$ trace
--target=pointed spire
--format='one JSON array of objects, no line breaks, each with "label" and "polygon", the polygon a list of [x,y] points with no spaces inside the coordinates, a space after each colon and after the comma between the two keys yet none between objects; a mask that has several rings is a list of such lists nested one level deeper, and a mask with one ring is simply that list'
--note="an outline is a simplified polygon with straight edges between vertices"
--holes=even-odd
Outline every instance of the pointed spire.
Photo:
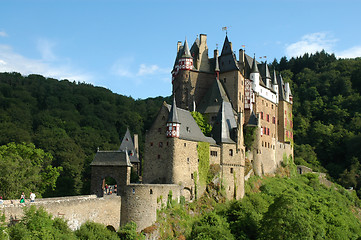
[{"label": "pointed spire", "polygon": [[185,41],[183,49],[184,51],[182,57],[187,57],[192,58],[188,45],[187,40],[186,38]]},{"label": "pointed spire", "polygon": [[271,77],[269,69],[267,62],[267,59],[265,62],[265,75],[267,79],[271,79]]},{"label": "pointed spire", "polygon": [[274,68],[273,75],[273,82],[272,83],[273,85],[277,85],[277,78],[275,69]]},{"label": "pointed spire", "polygon": [[221,55],[233,54],[231,53],[233,53],[232,50],[232,45],[229,41],[228,36],[226,35],[222,50]]},{"label": "pointed spire", "polygon": [[256,60],[255,54],[254,53],[253,63],[251,73],[259,73],[259,72]]},{"label": "pointed spire", "polygon": [[171,107],[170,114],[169,112],[169,117],[167,122],[170,123],[180,123],[179,119],[178,118],[177,109],[176,105],[175,96],[173,98],[173,103]]}]

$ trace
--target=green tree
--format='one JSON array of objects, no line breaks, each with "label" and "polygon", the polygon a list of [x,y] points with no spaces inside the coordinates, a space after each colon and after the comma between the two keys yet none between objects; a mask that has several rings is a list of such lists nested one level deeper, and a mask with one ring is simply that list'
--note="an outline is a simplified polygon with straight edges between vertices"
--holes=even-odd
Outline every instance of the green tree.
[{"label": "green tree", "polygon": [[207,213],[197,221],[193,224],[192,230],[190,234],[190,239],[205,240],[212,239],[216,240],[221,239],[230,239],[228,240],[234,239],[234,238],[229,228],[229,225],[225,219],[214,212],[210,212],[208,213]]},{"label": "green tree", "polygon": [[55,188],[57,179],[62,169],[61,167],[51,167],[52,155],[43,151],[43,150],[35,148],[33,144],[22,143],[22,144],[9,143],[0,147],[0,191],[3,197],[7,199],[12,198],[18,198],[22,192],[30,193],[28,192],[36,192],[40,196],[45,192],[47,188]]},{"label": "green tree", "polygon": [[88,221],[81,225],[81,227],[77,230],[75,232],[77,239],[86,240],[107,239],[111,240],[113,239],[115,240],[119,239],[117,233],[109,230],[103,225],[98,223],[90,222]]},{"label": "green tree", "polygon": [[212,130],[212,126],[209,124],[208,123],[208,119],[201,114],[201,113],[195,111],[191,112],[191,113],[193,117],[197,123],[204,135],[209,136],[210,136]]}]

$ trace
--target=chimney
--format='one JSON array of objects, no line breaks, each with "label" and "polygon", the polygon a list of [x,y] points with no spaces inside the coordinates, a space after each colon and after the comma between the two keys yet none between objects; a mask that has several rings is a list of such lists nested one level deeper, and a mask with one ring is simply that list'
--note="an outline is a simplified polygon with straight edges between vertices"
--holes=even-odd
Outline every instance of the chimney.
[{"label": "chimney", "polygon": [[177,53],[179,53],[180,48],[182,44],[181,40],[180,42],[179,40],[177,43]]},{"label": "chimney", "polygon": [[206,44],[205,45],[207,44],[207,35],[205,34],[200,34],[200,45]]},{"label": "chimney", "polygon": [[245,51],[242,49],[240,49],[239,52],[239,62],[241,67],[242,65],[242,72],[244,76],[245,74]]},{"label": "chimney", "polygon": [[138,134],[134,134],[134,138],[133,136],[134,140],[134,142],[135,152],[138,159],[139,159],[139,153],[138,138]]}]

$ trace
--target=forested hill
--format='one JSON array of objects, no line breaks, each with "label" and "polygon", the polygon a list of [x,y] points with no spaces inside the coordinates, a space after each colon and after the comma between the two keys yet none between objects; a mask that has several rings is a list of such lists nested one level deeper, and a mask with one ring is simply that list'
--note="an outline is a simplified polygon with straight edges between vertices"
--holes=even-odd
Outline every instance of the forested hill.
[{"label": "forested hill", "polygon": [[52,154],[53,158],[53,166],[63,166],[55,191],[46,191],[43,196],[62,196],[89,193],[90,185],[90,164],[98,147],[102,150],[118,150],[120,142],[128,127],[132,133],[139,133],[139,143],[143,145],[145,129],[149,129],[163,101],[168,99],[161,97],[135,100],[131,98],[113,93],[105,88],[95,87],[89,84],[70,82],[66,80],[60,81],[38,75],[23,76],[18,73],[0,73],[0,146],[12,142],[19,143],[23,142],[34,143],[36,147]]},{"label": "forested hill", "polygon": [[329,173],[332,178],[346,187],[352,187],[358,190],[358,194],[360,197],[361,177],[361,96],[361,58],[351,59],[336,59],[334,55],[321,52],[311,55],[306,54],[302,57],[289,59],[282,58],[278,64],[276,61],[272,64],[280,71],[284,79],[290,83],[294,99],[293,109],[294,117],[295,164],[302,164],[310,166],[315,170],[325,171]]},{"label": "forested hill", "polygon": [[[63,166],[56,189],[45,191],[44,196],[58,196],[89,193],[90,173],[89,164],[92,160],[97,148],[105,150],[116,150],[128,126],[133,133],[139,134],[140,149],[144,141],[144,133],[149,128],[163,101],[171,102],[169,98],[161,97],[135,100],[131,98],[113,93],[109,90],[83,83],[70,82],[66,80],[60,81],[38,75],[23,76],[18,73],[0,73],[0,146],[11,142],[20,143],[34,143],[36,147],[53,154],[53,167]],[[275,61],[272,64],[285,80],[290,83],[294,99],[293,111],[295,150],[295,163],[306,165],[318,171],[328,172],[333,179],[344,186],[356,188],[360,197],[361,177],[361,58],[353,59],[336,59],[334,55],[322,52],[288,60],[284,57],[279,62]]]}]

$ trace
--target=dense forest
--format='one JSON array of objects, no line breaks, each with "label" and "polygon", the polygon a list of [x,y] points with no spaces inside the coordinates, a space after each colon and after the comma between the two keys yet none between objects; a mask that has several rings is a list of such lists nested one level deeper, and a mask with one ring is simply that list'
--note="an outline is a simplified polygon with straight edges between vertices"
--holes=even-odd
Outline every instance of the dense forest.
[{"label": "dense forest", "polygon": [[[29,165],[26,161],[30,152],[34,159],[31,163],[35,171],[42,176],[34,180],[36,187],[21,185],[13,187],[18,195],[22,191],[37,191],[43,196],[59,196],[83,194],[89,193],[90,173],[89,165],[98,147],[102,150],[116,150],[127,128],[133,133],[139,134],[140,149],[142,154],[145,130],[149,129],[163,101],[170,102],[168,97],[137,99],[116,94],[107,89],[89,84],[48,78],[38,75],[23,76],[18,73],[0,73],[0,147],[0,160],[11,157],[19,162],[19,166]],[[361,59],[338,59],[333,55],[324,51],[288,60],[285,57],[272,63],[277,72],[282,74],[284,80],[290,83],[294,99],[293,111],[295,150],[295,163],[306,165],[316,170],[328,173],[331,179],[347,187],[353,187],[360,195],[361,177]],[[15,193],[8,189],[6,193],[1,191],[2,196],[14,197]],[[0,162],[1,169],[10,169],[5,160]],[[18,176],[9,176],[9,183]],[[3,180],[6,172],[3,170],[0,174]],[[22,180],[17,179],[17,183],[21,184]],[[3,186],[8,183],[1,181]]]},{"label": "dense forest", "polygon": [[284,57],[278,62],[274,61],[273,65],[282,75],[284,79],[290,83],[294,99],[293,109],[294,121],[295,160],[297,164],[307,165],[315,170],[327,172],[331,178],[348,188],[352,187],[357,190],[360,197],[361,177],[361,85],[361,58],[351,59],[338,59],[333,55],[322,51],[315,54],[305,54],[304,56],[288,60]]}]

